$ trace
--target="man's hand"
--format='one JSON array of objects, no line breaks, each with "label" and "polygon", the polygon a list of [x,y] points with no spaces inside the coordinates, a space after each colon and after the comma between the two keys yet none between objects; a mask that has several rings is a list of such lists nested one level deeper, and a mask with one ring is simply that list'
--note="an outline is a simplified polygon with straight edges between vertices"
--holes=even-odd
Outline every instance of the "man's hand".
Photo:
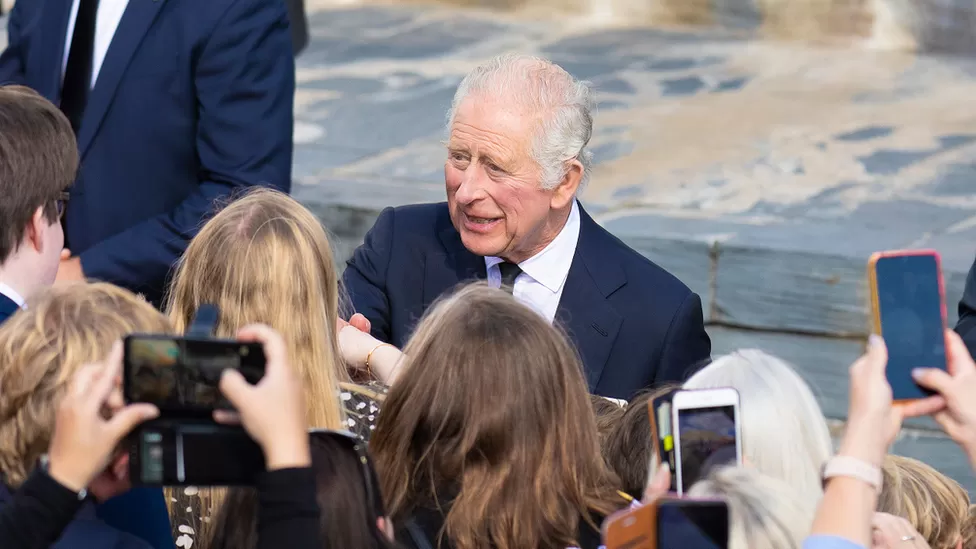
[{"label": "man's hand", "polygon": [[79,257],[70,257],[70,250],[65,249],[61,253],[61,260],[56,279],[56,283],[64,283],[85,281],[85,277]]}]

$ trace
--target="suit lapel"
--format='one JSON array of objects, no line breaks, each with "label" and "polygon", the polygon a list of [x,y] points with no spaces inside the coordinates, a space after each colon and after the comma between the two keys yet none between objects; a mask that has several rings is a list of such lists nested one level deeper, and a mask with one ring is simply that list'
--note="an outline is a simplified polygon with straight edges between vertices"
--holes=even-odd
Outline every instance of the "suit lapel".
[{"label": "suit lapel", "polygon": [[562,294],[556,319],[568,332],[583,360],[588,385],[591,392],[595,391],[612,349],[623,320],[607,299],[615,291],[626,284],[626,277],[619,265],[607,252],[609,243],[600,242],[602,230],[580,207],[581,222],[579,242]]},{"label": "suit lapel", "polygon": [[0,293],[0,324],[1,324],[20,309],[19,307],[15,302],[4,295]]},{"label": "suit lapel", "polygon": [[84,156],[98,130],[130,61],[166,0],[130,0],[111,42],[88,101],[78,140],[80,155]]},{"label": "suit lapel", "polygon": [[40,18],[42,29],[38,34],[42,39],[41,53],[38,62],[38,66],[43,67],[43,79],[37,83],[36,90],[55,104],[60,104],[62,81],[62,69],[64,64],[67,34],[68,26],[73,0],[48,0],[44,5],[44,15]]},{"label": "suit lapel", "polygon": [[443,246],[444,252],[428,254],[425,259],[425,270],[423,294],[423,309],[425,310],[440,296],[446,291],[450,290],[462,282],[487,278],[484,258],[473,254],[464,247],[456,230],[452,225],[439,232],[439,238]]}]

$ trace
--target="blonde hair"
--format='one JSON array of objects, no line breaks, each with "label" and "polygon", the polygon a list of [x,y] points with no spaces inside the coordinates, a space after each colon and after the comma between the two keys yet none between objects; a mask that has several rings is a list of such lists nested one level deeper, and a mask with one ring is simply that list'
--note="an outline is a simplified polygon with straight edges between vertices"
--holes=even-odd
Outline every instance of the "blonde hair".
[{"label": "blonde hair", "polygon": [[743,457],[749,464],[765,474],[782,480],[793,487],[798,496],[816,502],[822,495],[821,467],[834,451],[827,422],[810,387],[787,363],[762,351],[745,349],[718,358],[684,382],[683,389],[698,389],[732,387],[740,393]]},{"label": "blonde hair", "polygon": [[615,489],[616,482],[600,455],[597,429],[579,359],[566,337],[539,316],[503,291],[475,283],[440,301],[426,313],[406,348],[406,372],[390,390],[370,445],[393,523],[409,518],[415,510],[455,495],[438,538],[445,537],[458,549],[564,548],[575,544],[578,527],[585,520],[598,530],[594,516],[604,516],[626,505]]},{"label": "blonde hair", "polygon": [[82,365],[105,359],[116,341],[131,333],[171,333],[171,328],[166,318],[143,299],[128,291],[105,283],[87,284],[79,283],[47,289],[32,298],[27,309],[17,313],[0,327],[0,459],[0,467],[6,484],[12,488],[19,486],[31,472],[41,455],[47,452],[53,430],[57,406],[72,376]]},{"label": "blonde hair", "polygon": [[976,505],[970,505],[967,516],[963,525],[962,531],[963,543],[963,549],[976,549]]},{"label": "blonde hair", "polygon": [[887,455],[882,468],[883,478],[883,489],[879,498],[877,510],[907,519],[926,540],[932,549],[954,549],[962,538],[964,525],[969,519],[970,498],[965,490],[955,481],[919,460],[895,455]]},{"label": "blonde hair", "polygon": [[727,502],[730,515],[730,528],[729,549],[800,549],[805,537],[809,534],[816,511],[817,500],[800,495],[783,481],[763,474],[755,469],[743,467],[717,468],[705,479],[695,484],[687,494],[692,498],[721,498]]},{"label": "blonde hair", "polygon": [[[278,191],[260,188],[250,191],[225,207],[204,225],[179,261],[166,302],[166,310],[178,332],[186,332],[198,308],[204,304],[215,304],[221,312],[215,335],[232,339],[241,327],[254,323],[267,324],[285,337],[291,364],[297,369],[306,392],[306,418],[310,428],[344,428],[345,417],[339,399],[339,382],[350,380],[339,352],[335,329],[339,305],[339,287],[337,271],[327,234],[318,219],[297,201]],[[203,516],[207,517],[219,508],[226,491],[221,489],[201,489],[199,495]],[[185,490],[169,496],[174,514],[190,507],[182,502]],[[208,525],[205,520],[203,528],[197,528],[199,544],[206,545]]]}]

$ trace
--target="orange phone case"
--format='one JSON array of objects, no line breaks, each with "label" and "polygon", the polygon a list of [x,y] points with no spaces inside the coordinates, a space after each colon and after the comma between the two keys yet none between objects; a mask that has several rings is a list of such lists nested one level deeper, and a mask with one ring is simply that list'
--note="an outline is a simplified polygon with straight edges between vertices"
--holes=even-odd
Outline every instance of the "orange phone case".
[{"label": "orange phone case", "polygon": [[[934,250],[897,250],[873,253],[869,258],[867,271],[869,287],[871,311],[871,333],[883,336],[881,322],[876,267],[879,260],[885,258],[915,256],[934,256],[939,274],[939,289],[941,316],[943,331],[947,328],[947,310],[945,297],[944,280],[942,275],[940,254]],[[894,404],[904,404],[915,401],[915,399],[896,400]]]},{"label": "orange phone case", "polygon": [[650,504],[621,511],[610,516],[603,525],[603,541],[606,549],[657,549],[657,504]]}]

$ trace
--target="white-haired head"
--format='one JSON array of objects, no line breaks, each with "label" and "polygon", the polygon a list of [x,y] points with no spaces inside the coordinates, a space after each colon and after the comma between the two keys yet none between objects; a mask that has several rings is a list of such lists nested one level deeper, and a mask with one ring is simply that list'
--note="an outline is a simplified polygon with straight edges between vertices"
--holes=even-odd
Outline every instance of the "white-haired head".
[{"label": "white-haired head", "polygon": [[760,350],[744,349],[718,358],[687,380],[682,388],[697,389],[731,387],[739,391],[743,456],[747,463],[765,474],[787,482],[801,496],[816,501],[822,494],[821,467],[832,454],[832,442],[826,420],[811,389],[789,364]]},{"label": "white-haired head", "polygon": [[799,549],[812,528],[818,500],[806,497],[781,480],[763,474],[758,470],[746,467],[731,467],[714,470],[708,477],[692,486],[688,493],[690,498],[718,498],[727,501],[730,521],[729,549]]},{"label": "white-haired head", "polygon": [[593,131],[593,100],[589,83],[576,79],[558,65],[539,57],[517,54],[508,54],[496,57],[472,70],[458,86],[448,117],[447,132],[451,130],[458,107],[469,97],[480,96],[503,102],[532,116],[539,116],[540,123],[532,140],[532,156],[541,169],[542,188],[552,189],[560,183],[567,173],[569,160],[576,159],[584,166],[578,190],[584,188],[589,179],[593,154],[586,148]]}]

